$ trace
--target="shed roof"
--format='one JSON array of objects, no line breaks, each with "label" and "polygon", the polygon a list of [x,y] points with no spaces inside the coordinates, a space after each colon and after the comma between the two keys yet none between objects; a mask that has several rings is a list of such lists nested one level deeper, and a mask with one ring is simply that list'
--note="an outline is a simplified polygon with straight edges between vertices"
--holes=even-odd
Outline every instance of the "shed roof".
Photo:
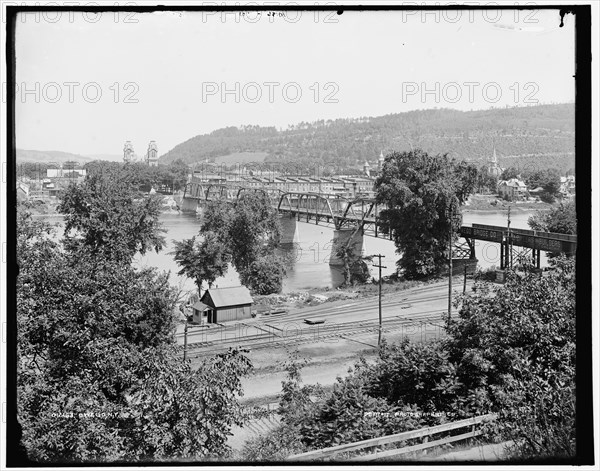
[{"label": "shed roof", "polygon": [[203,311],[210,308],[211,307],[205,304],[200,301],[197,301],[192,307],[194,309],[202,312]]},{"label": "shed roof", "polygon": [[252,304],[253,300],[248,289],[242,286],[237,287],[219,288],[207,290],[202,297],[203,301],[208,295],[216,308],[227,306],[231,306],[247,304]]}]

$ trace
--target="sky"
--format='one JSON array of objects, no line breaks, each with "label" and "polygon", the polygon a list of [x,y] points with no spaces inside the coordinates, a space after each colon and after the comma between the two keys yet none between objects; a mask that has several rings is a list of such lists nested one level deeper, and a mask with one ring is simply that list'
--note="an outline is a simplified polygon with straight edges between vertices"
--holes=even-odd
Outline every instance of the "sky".
[{"label": "sky", "polygon": [[125,140],[131,140],[137,154],[144,153],[150,140],[156,140],[160,155],[192,137],[228,126],[253,125],[283,127],[304,121],[375,116],[427,108],[481,109],[574,101],[574,18],[566,15],[564,27],[560,28],[558,10],[479,10],[449,11],[345,11],[341,16],[331,12],[261,12],[229,13],[203,12],[121,13],[107,12],[98,15],[70,12],[38,14],[30,13],[16,20],[16,129],[18,149],[57,150],[81,154],[122,154]]}]

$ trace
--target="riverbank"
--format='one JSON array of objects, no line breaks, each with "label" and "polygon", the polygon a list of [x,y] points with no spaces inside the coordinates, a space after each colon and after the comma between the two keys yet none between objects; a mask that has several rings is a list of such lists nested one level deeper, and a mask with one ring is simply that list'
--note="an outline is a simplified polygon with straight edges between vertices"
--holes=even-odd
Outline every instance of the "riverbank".
[{"label": "riverbank", "polygon": [[[295,310],[343,300],[362,299],[378,296],[379,288],[377,282],[368,282],[343,288],[315,288],[301,291],[263,296],[258,295],[254,296],[254,307],[257,314],[281,311]],[[385,277],[382,281],[382,295],[387,295],[414,288],[422,287],[440,282],[441,278],[436,278],[424,281],[400,280]]]},{"label": "riverbank", "polygon": [[555,206],[558,203],[551,204],[540,201],[531,200],[527,201],[507,201],[500,198],[496,195],[486,195],[476,194],[471,196],[470,196],[466,203],[462,208],[462,213],[485,211],[507,211],[509,206],[512,211],[548,210]]}]

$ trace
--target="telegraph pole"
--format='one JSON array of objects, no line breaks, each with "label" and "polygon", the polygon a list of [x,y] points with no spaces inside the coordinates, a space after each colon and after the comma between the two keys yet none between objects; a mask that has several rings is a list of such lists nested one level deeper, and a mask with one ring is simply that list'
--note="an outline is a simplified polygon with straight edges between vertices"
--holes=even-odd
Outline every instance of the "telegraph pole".
[{"label": "telegraph pole", "polygon": [[372,266],[378,267],[379,271],[378,291],[379,291],[378,301],[379,305],[379,319],[378,340],[378,347],[380,347],[382,336],[382,274],[381,272],[382,268],[388,268],[381,265],[381,259],[386,257],[384,255],[378,254],[372,256],[378,258],[378,264]]},{"label": "telegraph pole", "polygon": [[510,226],[511,221],[510,216],[511,211],[511,207],[510,204],[508,208],[507,225],[507,238],[508,236],[507,244],[507,248],[509,251],[509,258],[510,268],[514,267],[513,266],[513,259],[512,240]]},{"label": "telegraph pole", "polygon": [[452,239],[453,235],[452,230],[452,221],[450,221],[449,240],[449,270],[448,293],[448,317],[451,317],[452,293],[452,277],[453,265],[452,256],[453,258],[452,249]]},{"label": "telegraph pole", "polygon": [[187,315],[184,311],[185,320],[184,335],[184,344],[183,357],[183,361],[185,362],[187,358],[187,353],[188,333],[188,320]]},{"label": "telegraph pole", "polygon": [[[456,216],[456,209],[458,205],[458,202],[455,196],[450,206],[449,223],[449,271],[448,294],[448,318],[451,318],[452,300],[452,290],[453,260],[452,262],[453,255],[452,251],[453,239],[453,221]],[[456,206],[452,205],[456,202]]]}]

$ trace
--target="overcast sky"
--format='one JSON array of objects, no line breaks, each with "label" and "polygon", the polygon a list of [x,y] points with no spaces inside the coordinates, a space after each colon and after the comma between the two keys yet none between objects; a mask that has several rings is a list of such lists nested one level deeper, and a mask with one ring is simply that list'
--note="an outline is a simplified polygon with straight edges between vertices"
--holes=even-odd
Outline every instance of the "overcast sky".
[{"label": "overcast sky", "polygon": [[466,110],[543,103],[574,102],[574,18],[568,15],[562,28],[557,10],[515,11],[476,11],[430,12],[344,12],[341,16],[324,12],[286,12],[284,16],[250,13],[246,15],[191,12],[133,14],[105,12],[98,16],[69,13],[28,14],[17,21],[16,45],[17,117],[17,148],[66,151],[81,154],[121,154],[125,140],[131,140],[137,153],[144,153],[150,140],[156,140],[161,155],[191,137],[227,126],[251,124],[282,127],[303,121],[381,115],[417,109],[444,107]]}]

